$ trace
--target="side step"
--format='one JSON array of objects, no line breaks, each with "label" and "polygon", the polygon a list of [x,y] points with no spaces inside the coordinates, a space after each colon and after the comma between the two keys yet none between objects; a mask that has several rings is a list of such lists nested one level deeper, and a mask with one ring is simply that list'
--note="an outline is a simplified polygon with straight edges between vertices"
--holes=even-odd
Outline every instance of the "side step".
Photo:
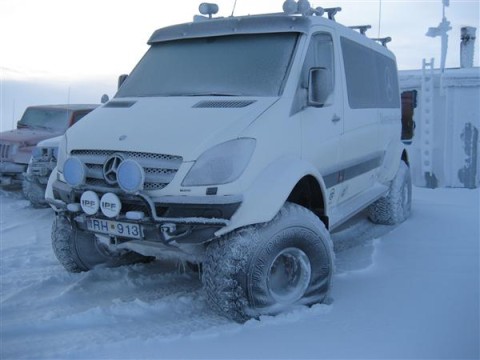
[{"label": "side step", "polygon": [[334,209],[329,217],[330,225],[329,230],[331,231],[338,227],[364,209],[369,205],[381,197],[387,194],[388,190],[389,190],[388,186],[381,184],[376,184],[370,189],[357,196],[342,203],[336,207]]}]

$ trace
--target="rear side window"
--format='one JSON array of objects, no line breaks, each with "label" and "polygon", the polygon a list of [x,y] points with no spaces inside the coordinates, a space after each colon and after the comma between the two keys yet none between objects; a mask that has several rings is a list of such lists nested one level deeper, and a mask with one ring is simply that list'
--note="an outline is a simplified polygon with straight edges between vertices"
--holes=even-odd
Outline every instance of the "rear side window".
[{"label": "rear side window", "polygon": [[354,109],[371,108],[396,108],[400,107],[398,82],[396,65],[394,60],[346,38],[342,37],[341,42],[346,78],[348,99],[350,108]]}]

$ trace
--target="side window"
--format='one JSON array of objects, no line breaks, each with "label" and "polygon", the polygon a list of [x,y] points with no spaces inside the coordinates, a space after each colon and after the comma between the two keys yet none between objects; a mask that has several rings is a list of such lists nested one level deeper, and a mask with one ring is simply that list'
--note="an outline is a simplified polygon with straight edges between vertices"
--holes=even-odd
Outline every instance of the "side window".
[{"label": "side window", "polygon": [[349,104],[352,109],[369,108],[396,108],[400,106],[399,99],[399,93],[397,71],[395,61],[388,57],[355,42],[342,37],[341,44],[345,69],[347,91]]},{"label": "side window", "polygon": [[361,45],[342,37],[341,44],[345,69],[346,80],[348,99],[350,107],[354,109],[363,108],[372,108],[376,107],[375,89],[377,81],[376,78],[376,72],[374,66],[374,61],[373,52]]},{"label": "side window", "polygon": [[89,113],[91,111],[78,111],[80,112],[75,112],[73,116],[73,121],[72,125],[79,121],[81,119]]},{"label": "side window", "polygon": [[378,53],[376,53],[376,62],[375,66],[379,73],[378,78],[377,90],[378,92],[378,107],[385,108],[396,108],[400,107],[400,98],[398,80],[398,73],[395,61],[388,57]]},{"label": "side window", "polygon": [[[328,69],[328,78],[323,80],[330,82],[332,87],[334,86],[334,54],[333,41],[331,35],[328,33],[317,33],[312,36],[302,70],[295,101],[292,111],[292,113],[299,111],[306,107],[307,107],[308,87],[309,75],[311,70],[317,68]],[[332,103],[334,91],[333,90],[331,96],[326,106]]]}]

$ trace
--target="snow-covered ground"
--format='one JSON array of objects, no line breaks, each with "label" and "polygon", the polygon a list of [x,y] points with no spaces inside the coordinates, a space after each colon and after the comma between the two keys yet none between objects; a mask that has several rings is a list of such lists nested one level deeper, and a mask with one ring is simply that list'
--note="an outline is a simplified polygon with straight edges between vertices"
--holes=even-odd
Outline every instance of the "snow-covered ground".
[{"label": "snow-covered ground", "polygon": [[50,227],[54,213],[49,209],[33,209],[18,193],[0,192],[0,240],[1,330],[0,359],[9,359],[172,358],[475,358],[479,359],[479,207],[479,190],[441,189],[431,190],[414,188],[413,216],[397,228],[373,226],[361,218],[335,235],[337,271],[329,304],[297,309],[275,317],[265,317],[239,325],[216,315],[207,306],[198,276],[176,264],[153,263],[112,269],[99,268],[88,273],[68,274],[54,257],[50,244]]}]

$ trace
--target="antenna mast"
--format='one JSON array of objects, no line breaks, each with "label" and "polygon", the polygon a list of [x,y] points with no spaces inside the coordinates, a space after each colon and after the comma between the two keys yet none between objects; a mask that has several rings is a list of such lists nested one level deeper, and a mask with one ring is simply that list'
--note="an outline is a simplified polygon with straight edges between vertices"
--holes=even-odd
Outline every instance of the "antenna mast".
[{"label": "antenna mast", "polygon": [[379,0],[379,14],[378,18],[379,16],[378,25],[378,33],[377,37],[380,38],[381,23],[382,11],[382,0]]},{"label": "antenna mast", "polygon": [[451,30],[450,22],[447,19],[445,15],[445,8],[449,6],[449,0],[442,0],[443,7],[442,12],[442,20],[437,27],[430,27],[427,32],[425,36],[434,37],[441,36],[441,66],[440,66],[442,75],[444,73],[446,58],[448,47],[448,36],[447,32]]}]

